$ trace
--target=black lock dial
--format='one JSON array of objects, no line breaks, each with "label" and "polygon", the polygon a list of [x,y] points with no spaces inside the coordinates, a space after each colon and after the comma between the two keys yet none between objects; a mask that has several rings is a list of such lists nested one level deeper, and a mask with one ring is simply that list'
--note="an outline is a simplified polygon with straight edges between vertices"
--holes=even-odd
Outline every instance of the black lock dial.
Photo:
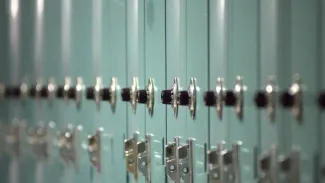
[{"label": "black lock dial", "polygon": [[106,101],[110,101],[111,99],[111,90],[108,88],[103,88],[103,90],[102,88],[100,92],[102,100]]},{"label": "black lock dial", "polygon": [[67,91],[67,97],[70,99],[76,99],[77,93],[77,91],[76,87],[72,87],[68,89],[70,90]]},{"label": "black lock dial", "polygon": [[121,92],[121,97],[122,101],[125,101],[126,102],[131,100],[131,89],[129,88],[123,88]]},{"label": "black lock dial", "polygon": [[142,103],[143,104],[147,103],[148,99],[148,95],[147,90],[139,90],[138,89],[137,94],[138,103]]},{"label": "black lock dial", "polygon": [[5,88],[5,95],[6,97],[10,97],[17,98],[21,96],[21,93],[20,86],[9,86]]},{"label": "black lock dial", "polygon": [[47,98],[49,95],[48,87],[47,86],[43,86],[40,91],[40,96],[43,98]]},{"label": "black lock dial", "polygon": [[58,86],[56,92],[57,99],[58,98],[63,98],[64,96],[64,87],[62,86]]},{"label": "black lock dial", "polygon": [[206,93],[205,91],[204,97],[204,101],[206,106],[210,107],[211,106],[215,106],[216,104],[216,98],[217,100],[216,92],[212,91],[207,91]]},{"label": "black lock dial", "polygon": [[225,95],[224,96],[224,102],[226,106],[235,106],[237,101],[237,97],[234,91],[226,91]]},{"label": "black lock dial", "polygon": [[95,92],[94,94],[95,90],[94,87],[88,87],[86,90],[86,98],[89,100],[93,100],[95,97]]},{"label": "black lock dial", "polygon": [[323,92],[319,95],[318,99],[318,103],[319,107],[321,107],[323,110],[325,107],[325,92]]},{"label": "black lock dial", "polygon": [[37,89],[36,91],[36,86],[34,86],[30,88],[29,91],[29,95],[31,98],[35,98],[36,97]]},{"label": "black lock dial", "polygon": [[255,95],[254,99],[256,106],[260,108],[264,108],[267,107],[268,103],[268,99],[267,92],[263,91],[258,91]]},{"label": "black lock dial", "polygon": [[280,102],[284,108],[289,108],[293,107],[294,103],[294,95],[293,95],[288,91],[286,91],[282,93],[280,97]]},{"label": "black lock dial", "polygon": [[173,95],[171,90],[163,90],[161,93],[161,100],[163,104],[171,104]]},{"label": "black lock dial", "polygon": [[180,91],[179,94],[179,105],[188,105],[189,103],[189,99],[190,99],[188,91]]}]

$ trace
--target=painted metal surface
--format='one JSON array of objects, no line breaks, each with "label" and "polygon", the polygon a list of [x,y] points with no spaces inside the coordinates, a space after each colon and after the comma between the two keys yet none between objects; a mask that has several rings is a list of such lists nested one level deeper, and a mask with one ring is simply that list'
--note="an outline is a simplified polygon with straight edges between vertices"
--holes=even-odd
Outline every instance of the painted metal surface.
[{"label": "painted metal surface", "polygon": [[[255,0],[251,0],[249,1],[229,1],[228,11],[229,15],[228,28],[228,40],[229,38],[227,67],[228,73],[227,81],[225,83],[227,90],[231,90],[243,92],[242,116],[235,113],[241,108],[228,107],[226,110],[229,116],[229,131],[227,144],[225,145],[227,149],[231,149],[233,144],[239,144],[239,149],[238,158],[240,163],[235,172],[234,178],[240,182],[252,182],[256,181],[256,152],[256,148],[258,147],[259,139],[258,133],[259,127],[257,112],[252,102],[253,94],[258,88],[258,45],[258,15],[259,3]],[[242,77],[243,88],[240,88],[240,82],[235,89],[237,76]]]},{"label": "painted metal surface", "polygon": [[209,129],[208,110],[204,105],[204,91],[208,90],[209,79],[209,75],[207,71],[209,67],[208,58],[208,45],[208,14],[209,10],[208,1],[202,1],[188,0],[185,5],[186,11],[186,61],[187,59],[186,68],[186,86],[189,86],[189,78],[195,78],[196,80],[196,97],[195,111],[192,115],[189,109],[187,113],[186,128],[187,133],[184,137],[188,138],[194,138],[193,157],[193,182],[207,182],[206,167],[206,155],[209,139]]},{"label": "painted metal surface", "polygon": [[[179,79],[180,90],[187,90],[189,80],[186,76],[186,70],[185,70],[187,62],[186,59],[186,10],[185,6],[187,1],[181,0],[175,1],[166,1],[166,70],[166,84],[169,89],[173,84],[175,78]],[[187,110],[188,110],[186,106],[178,106],[177,116],[176,117],[174,111],[169,104],[167,106],[167,131],[166,144],[170,143],[175,142],[174,138],[177,136],[181,138],[180,141],[182,143],[186,143],[187,132],[186,127],[186,120],[188,116]],[[172,180],[168,179],[168,182],[173,182]],[[172,167],[166,167],[167,170]]]},{"label": "painted metal surface", "polygon": [[[82,76],[85,87],[90,87],[95,85],[95,80],[98,73],[95,69],[95,61],[93,60],[92,29],[93,26],[92,11],[93,6],[91,1],[81,0],[83,1],[71,1],[70,0],[71,5],[66,5],[66,7],[70,6],[71,14],[71,33],[66,32],[66,36],[62,37],[62,40],[67,40],[70,36],[71,52],[71,60],[69,67],[73,74],[73,81],[76,85],[76,77]],[[80,109],[77,109],[74,102],[70,103],[72,108],[74,108],[76,114],[74,124],[82,126],[82,132],[80,133],[77,152],[78,152],[78,169],[75,173],[75,178],[72,182],[90,182],[99,177],[97,173],[96,168],[91,165],[88,153],[88,135],[95,133],[96,124],[95,122],[97,113],[98,115],[97,106],[93,100],[87,100],[84,91]],[[63,22],[67,22],[61,28],[69,26],[69,22],[62,17]],[[61,1],[67,3],[70,1],[68,1]],[[69,29],[61,29],[67,31]],[[67,7],[66,11],[70,10]]]},{"label": "painted metal surface", "polygon": [[[3,40],[0,44],[0,57],[2,68],[1,66],[0,75],[0,82],[4,85],[9,83],[10,75],[10,70],[7,68],[10,68],[9,55],[9,20],[9,7],[5,1],[0,2],[1,12],[0,20],[0,24],[3,25],[0,29],[1,40]],[[10,158],[8,154],[6,154],[4,149],[3,147],[0,150],[0,168],[1,176],[0,181],[3,182],[9,182],[9,174]],[[1,131],[3,128],[3,126],[9,123],[8,118],[9,120],[9,111],[10,113],[9,105],[9,101],[7,100],[3,97],[0,102],[0,117]],[[1,140],[2,144],[2,146],[3,146],[3,140]]]},{"label": "painted metal surface", "polygon": [[[210,1],[209,8],[210,8],[209,21],[209,81],[209,89],[214,91],[216,90],[218,78],[227,80],[227,48],[228,42],[227,38],[228,12],[227,8],[228,3],[224,0],[218,0],[214,1]],[[221,112],[221,117],[220,117],[216,107],[211,107],[209,110],[209,118],[210,124],[209,128],[210,132],[209,134],[210,138],[209,143],[209,149],[216,148],[217,144],[227,141],[228,127],[228,116],[223,109]]]},{"label": "painted metal surface", "polygon": [[[130,87],[132,83],[134,77],[137,77],[138,83],[138,89],[144,88],[146,86],[147,80],[145,77],[145,54],[144,50],[145,46],[144,37],[144,0],[137,0],[133,1],[126,1],[126,39],[127,73],[127,86],[121,86],[124,87]],[[127,133],[126,138],[132,138],[137,133],[137,140],[141,141],[145,139],[145,129],[146,119],[145,117],[146,109],[137,104],[136,108],[132,108],[131,105],[128,105],[127,112]],[[129,173],[128,178],[129,182],[136,182],[136,178],[139,182],[144,182],[145,180],[143,176],[133,175]]]},{"label": "painted metal surface", "polygon": [[153,112],[151,115],[148,104],[139,104],[138,108],[144,108],[146,113],[145,117],[146,123],[146,134],[150,134],[150,142],[148,150],[150,158],[150,171],[147,176],[147,181],[161,183],[165,182],[165,167],[164,148],[166,140],[166,107],[161,102],[161,91],[169,87],[170,83],[166,84],[166,68],[165,61],[166,57],[165,36],[166,29],[165,18],[166,14],[165,9],[166,5],[166,1],[144,0],[144,33],[145,45],[144,49],[145,53],[145,76],[144,87],[149,84],[149,78],[152,78],[155,86],[154,91],[154,101]]},{"label": "painted metal surface", "polygon": [[126,87],[130,78],[127,77],[126,52],[126,2],[121,0],[119,1],[109,0],[111,1],[102,1],[102,44],[102,68],[101,72],[103,76],[106,87],[110,86],[112,77],[116,77],[118,86],[115,111],[113,111],[111,103],[105,102],[102,103],[107,107],[101,111],[104,117],[101,121],[102,125],[107,132],[106,136],[103,141],[103,145],[107,147],[103,149],[103,163],[107,164],[109,174],[103,173],[103,177],[102,181],[106,182],[110,181],[115,182],[126,182],[126,172],[124,152],[124,142],[127,132],[127,109],[128,103],[122,102],[120,97],[121,87]]},{"label": "painted metal surface", "polygon": [[[291,118],[290,123],[290,133],[291,137],[289,145],[293,148],[298,149],[300,156],[298,175],[300,183],[311,182],[315,182],[315,176],[316,168],[315,164],[316,156],[319,152],[318,134],[318,130],[320,122],[319,113],[315,104],[316,92],[319,88],[318,77],[319,79],[317,60],[319,60],[319,36],[321,32],[319,28],[320,24],[319,17],[321,9],[319,7],[321,1],[316,0],[307,2],[299,0],[301,1],[291,1],[290,6],[290,36],[287,41],[290,41],[290,49],[291,75],[299,74],[301,81],[301,86],[302,92],[301,96],[302,114],[301,120],[294,117]],[[308,34],[314,35],[310,37]],[[307,135],[301,135],[303,134],[309,134]]]}]

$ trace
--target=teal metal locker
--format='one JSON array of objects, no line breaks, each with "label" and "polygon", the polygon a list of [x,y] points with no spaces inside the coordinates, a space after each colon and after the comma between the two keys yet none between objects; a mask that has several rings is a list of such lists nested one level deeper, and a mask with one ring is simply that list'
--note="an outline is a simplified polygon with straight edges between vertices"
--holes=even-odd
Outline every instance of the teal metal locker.
[{"label": "teal metal locker", "polygon": [[283,78],[285,74],[286,69],[283,69],[284,65],[281,59],[281,47],[280,45],[282,32],[281,31],[281,15],[282,7],[280,1],[273,0],[271,1],[264,1],[260,2],[259,13],[260,11],[259,28],[259,43],[260,47],[259,56],[260,63],[259,64],[259,74],[258,89],[255,93],[254,100],[256,108],[259,112],[259,116],[258,123],[260,123],[260,143],[257,167],[258,171],[258,178],[261,182],[274,181],[281,181],[279,178],[280,172],[277,167],[279,157],[285,153],[286,149],[286,140],[285,133],[286,127],[281,104],[278,99],[280,95],[284,80]]},{"label": "teal metal locker", "polygon": [[[20,35],[18,39],[19,41],[19,56],[20,56],[18,65],[13,66],[17,68],[16,73],[12,73],[17,80],[15,82],[23,84],[24,83],[28,86],[34,83],[36,76],[34,67],[35,39],[34,30],[35,26],[35,17],[36,1],[16,1],[20,19],[20,25],[19,27]],[[38,175],[40,175],[37,170],[38,170],[40,164],[34,159],[34,154],[31,149],[31,145],[28,141],[28,137],[30,137],[26,132],[29,127],[34,127],[36,123],[35,115],[36,103],[27,97],[27,93],[24,93],[24,99],[18,100],[16,102],[16,109],[20,110],[18,115],[12,116],[12,118],[19,118],[20,122],[25,122],[26,127],[23,129],[24,133],[24,138],[20,141],[26,145],[22,150],[21,158],[19,164],[19,182],[35,182]]]},{"label": "teal metal locker", "polygon": [[102,24],[102,55],[103,55],[101,64],[102,68],[101,72],[103,76],[105,84],[105,87],[114,87],[114,78],[115,80],[115,85],[116,89],[115,98],[111,96],[110,102],[109,100],[102,103],[107,107],[101,109],[104,118],[101,121],[103,127],[106,135],[102,142],[105,148],[103,148],[103,163],[107,163],[109,175],[103,172],[103,182],[107,181],[118,182],[126,182],[126,172],[127,172],[125,164],[124,147],[124,142],[127,132],[127,107],[128,103],[122,102],[120,95],[121,87],[125,87],[129,78],[127,78],[126,51],[126,1],[102,1]]},{"label": "teal metal locker", "polygon": [[166,90],[162,94],[162,99],[164,104],[167,104],[167,131],[165,152],[166,174],[168,182],[180,182],[180,175],[176,173],[179,172],[178,155],[178,146],[186,143],[187,132],[186,125],[186,120],[188,115],[186,111],[188,110],[186,106],[179,106],[179,99],[178,95],[181,91],[186,90],[190,80],[186,76],[186,10],[186,1],[180,0],[175,1],[166,1],[166,70],[166,77],[165,81],[167,86]]},{"label": "teal metal locker", "polygon": [[143,93],[139,93],[139,97],[144,97],[149,98],[143,101],[139,100],[138,108],[145,108],[146,132],[146,139],[138,144],[146,147],[143,151],[138,151],[138,158],[139,160],[138,165],[140,175],[146,177],[146,182],[154,182],[161,183],[165,182],[165,166],[164,149],[166,137],[166,107],[161,104],[161,92],[167,88],[166,79],[166,51],[165,42],[166,25],[165,18],[166,14],[165,9],[166,5],[166,1],[145,0],[144,3],[144,40],[145,76],[146,80],[141,89]]},{"label": "teal metal locker", "polygon": [[219,172],[220,168],[222,165],[218,159],[220,156],[220,152],[228,138],[228,132],[229,120],[225,108],[223,98],[225,88],[224,83],[227,79],[227,61],[228,41],[227,37],[228,33],[228,1],[220,0],[209,1],[209,26],[208,24],[209,32],[208,38],[209,48],[209,66],[208,70],[209,78],[208,77],[209,90],[205,91],[204,98],[205,105],[210,108],[208,116],[209,118],[209,137],[207,157],[207,162],[206,162],[208,177],[210,182],[222,181],[224,177],[220,177]]},{"label": "teal metal locker", "polygon": [[255,91],[258,89],[258,52],[259,48],[258,39],[259,2],[255,0],[243,1],[237,1],[229,1],[228,11],[229,15],[228,28],[228,44],[227,77],[227,81],[224,82],[227,89],[224,100],[227,107],[225,110],[229,116],[229,131],[227,143],[224,147],[232,153],[228,155],[232,157],[231,165],[233,166],[233,175],[227,175],[229,179],[233,179],[240,182],[256,182],[256,148],[258,147],[259,139],[258,133],[259,127],[257,112],[252,99]]},{"label": "teal metal locker", "polygon": [[[189,146],[187,150],[188,165],[182,163],[180,171],[182,171],[181,175],[183,181],[203,182],[207,182],[206,169],[206,156],[209,139],[209,131],[208,108],[205,107],[203,97],[204,99],[204,92],[208,89],[209,79],[209,61],[208,63],[209,53],[209,32],[208,28],[209,18],[209,1],[204,1],[188,0],[184,5],[186,9],[186,28],[185,32],[186,38],[186,80],[184,84],[187,88],[189,95],[189,101],[187,113],[186,128],[187,133],[185,137]],[[184,153],[181,150],[180,153]]]},{"label": "teal metal locker", "polygon": [[[92,28],[93,24],[92,17],[92,2],[83,0],[81,1],[71,1],[70,9],[71,11],[71,30],[70,34],[71,48],[71,63],[70,67],[74,74],[73,80],[75,85],[77,84],[76,77],[81,77],[85,87],[83,92],[82,92],[80,109],[75,108],[76,117],[75,118],[75,124],[81,127],[81,131],[78,136],[77,149],[77,157],[78,168],[75,172],[75,178],[72,182],[90,182],[93,180],[98,179],[98,167],[90,162],[90,159],[88,149],[89,142],[88,135],[95,135],[96,127],[96,123],[97,103],[92,99],[87,99],[87,93],[86,88],[88,87],[93,88],[95,85],[97,73],[95,72],[92,51]],[[66,26],[70,23],[67,22],[65,26]],[[75,107],[75,103],[70,103],[74,105]]]},{"label": "teal metal locker", "polygon": [[[9,21],[8,4],[5,0],[0,3],[1,10],[0,19],[0,24],[2,25],[0,29],[1,40],[3,40],[0,44],[0,50],[1,56],[0,56],[2,67],[1,66],[0,80],[2,87],[6,85],[9,81],[10,70],[7,68],[10,68],[9,55],[8,53],[9,49],[8,44],[9,46],[9,37],[8,39],[9,31]],[[9,180],[9,175],[10,157],[9,155],[5,153],[5,149],[2,147],[0,150],[0,170],[2,177],[1,175],[0,181],[3,182],[8,182]],[[0,124],[1,126],[0,131],[4,130],[4,126],[8,124],[9,105],[8,100],[5,99],[4,94],[2,91],[2,96],[0,106]],[[4,138],[3,132],[1,136],[2,139],[1,142],[3,146],[3,136]]]},{"label": "teal metal locker", "polygon": [[316,168],[315,161],[320,149],[318,141],[319,125],[320,120],[319,113],[315,104],[316,92],[319,88],[318,61],[320,53],[319,46],[319,38],[321,33],[319,27],[321,22],[319,18],[320,12],[320,1],[315,0],[306,2],[307,1],[290,1],[289,13],[290,21],[290,34],[287,39],[290,43],[288,51],[290,55],[289,59],[291,70],[292,84],[289,89],[291,91],[290,95],[281,97],[289,99],[293,98],[295,102],[288,105],[293,112],[289,122],[290,132],[290,139],[289,146],[293,151],[297,151],[296,156],[297,161],[291,164],[292,168],[297,162],[298,166],[292,171],[296,171],[296,175],[290,178],[291,181],[308,182],[316,182]]}]

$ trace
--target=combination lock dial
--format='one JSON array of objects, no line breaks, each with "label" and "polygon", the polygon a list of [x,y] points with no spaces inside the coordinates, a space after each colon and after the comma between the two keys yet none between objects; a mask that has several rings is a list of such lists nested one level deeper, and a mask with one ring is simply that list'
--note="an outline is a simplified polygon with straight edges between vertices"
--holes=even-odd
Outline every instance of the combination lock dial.
[{"label": "combination lock dial", "polygon": [[318,104],[320,108],[324,109],[325,107],[325,92],[324,91],[322,92],[321,93],[318,98]]}]

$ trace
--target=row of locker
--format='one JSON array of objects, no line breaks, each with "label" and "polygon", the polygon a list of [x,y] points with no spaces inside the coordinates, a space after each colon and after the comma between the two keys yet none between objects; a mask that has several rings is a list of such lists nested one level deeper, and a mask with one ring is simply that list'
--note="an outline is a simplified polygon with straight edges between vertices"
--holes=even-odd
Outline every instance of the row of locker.
[{"label": "row of locker", "polygon": [[[77,108],[81,108],[81,102],[84,95],[89,100],[94,100],[99,107],[100,101],[106,101],[111,103],[113,113],[116,108],[117,97],[120,91],[121,100],[125,102],[130,102],[135,113],[137,103],[146,105],[151,116],[153,115],[155,102],[155,95],[157,95],[157,89],[153,78],[149,78],[147,86],[143,89],[139,89],[139,82],[137,77],[133,77],[133,84],[129,87],[120,89],[117,78],[112,77],[110,86],[106,87],[103,85],[101,76],[96,78],[95,86],[85,87],[81,77],[77,78],[75,86],[71,84],[71,78],[66,76],[64,85],[56,85],[53,79],[49,79],[49,84],[45,86],[42,82],[30,87],[25,82],[19,86],[7,86],[1,85],[0,95],[3,98],[16,98],[24,100],[29,96],[30,98],[47,99],[51,102],[55,97],[67,100],[75,100]],[[230,106],[234,107],[237,114],[240,119],[242,118],[243,108],[243,102],[244,94],[248,87],[243,84],[242,77],[238,76],[236,82],[234,89],[226,90],[223,84],[223,78],[218,78],[215,90],[205,91],[203,99],[205,106],[212,107],[216,107],[217,112],[220,120],[222,117],[223,106]],[[188,106],[190,110],[191,116],[194,120],[196,111],[196,104],[198,99],[197,92],[200,89],[195,78],[191,78],[189,87],[185,90],[180,90],[179,79],[175,78],[171,88],[166,90],[161,90],[161,103],[172,106],[176,117],[178,114],[178,106]],[[304,85],[300,82],[302,81],[296,73],[294,82],[287,91],[280,92],[279,101],[284,108],[291,108],[298,121],[302,116],[301,111],[303,106],[302,99],[302,95],[304,91]],[[269,81],[264,90],[257,91],[254,95],[254,101],[256,106],[260,108],[267,108],[271,120],[273,120],[275,115],[275,109],[276,95],[278,88],[275,84],[274,78],[270,77]],[[325,92],[321,91],[315,101],[321,109],[325,108]]]},{"label": "row of locker", "polygon": [[[96,138],[87,141],[88,135],[101,130],[101,172],[94,170],[84,149],[78,150],[78,172],[72,166],[61,166],[61,157],[52,151],[51,161],[46,162],[26,156],[15,158],[5,155],[0,159],[0,181],[6,183],[108,182],[121,183],[148,182],[147,177],[154,183],[177,182],[208,182],[208,174],[211,182],[265,182],[318,183],[322,181],[325,152],[324,145],[324,115],[315,104],[315,99],[325,87],[324,62],[324,15],[325,3],[321,0],[270,0],[266,1],[252,0],[241,1],[237,0],[106,0],[64,0],[60,1],[28,0],[1,1],[0,30],[1,82],[8,86],[19,86],[22,78],[30,87],[37,78],[54,78],[58,81],[63,81],[67,75],[74,79],[82,74],[84,83],[92,83],[96,76],[107,78],[118,77],[120,86],[132,86],[130,78],[137,75],[140,85],[146,83],[147,78],[152,77],[157,84],[157,94],[169,87],[176,75],[183,82],[190,78],[197,78],[199,86],[195,119],[191,118],[187,109],[174,107],[174,111],[163,105],[154,105],[154,115],[150,115],[144,107],[137,107],[135,114],[133,107],[120,100],[115,100],[119,110],[112,111],[109,105],[101,105],[98,111],[91,102],[84,102],[77,111],[74,105],[68,105],[55,99],[51,108],[28,99],[24,105],[15,100],[2,100],[0,104],[1,123],[7,126],[24,121],[30,126],[36,126],[41,121],[54,121],[59,131],[67,128],[68,124],[82,127],[83,131],[79,139],[88,143],[78,143],[88,147]],[[269,75],[275,75],[279,91],[287,91],[285,87],[296,89],[292,81],[293,73],[299,73],[303,83],[301,97],[301,106],[292,100],[286,101],[300,107],[293,108],[293,116],[279,106],[279,102],[274,103],[274,116],[267,114],[273,110],[260,111],[254,104],[255,91],[264,90]],[[217,100],[215,109],[204,107],[204,91],[215,90],[217,77],[225,78],[224,86],[235,86],[234,78],[239,74],[243,76],[246,89],[243,96],[243,118],[234,115],[233,109],[221,109]],[[147,176],[136,176],[141,170],[135,166],[134,156],[145,157],[146,149],[150,150],[150,169],[146,168]],[[160,96],[155,95],[155,101],[161,100]],[[190,171],[183,166],[191,166]],[[151,142],[148,148],[146,139]],[[138,146],[139,154],[134,151]]]}]

